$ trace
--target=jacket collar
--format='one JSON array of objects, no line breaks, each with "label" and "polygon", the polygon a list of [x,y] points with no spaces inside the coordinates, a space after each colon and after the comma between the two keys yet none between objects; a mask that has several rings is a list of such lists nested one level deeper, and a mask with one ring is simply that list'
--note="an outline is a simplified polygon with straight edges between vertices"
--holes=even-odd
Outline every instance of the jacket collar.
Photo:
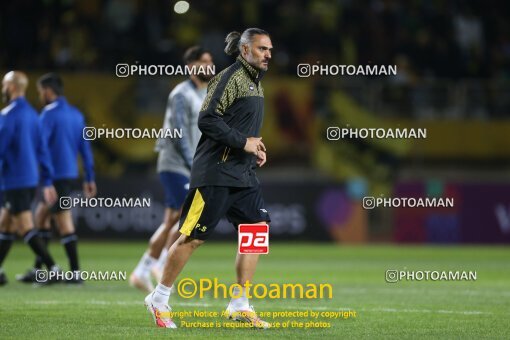
[{"label": "jacket collar", "polygon": [[237,61],[241,63],[242,65],[246,70],[254,82],[257,83],[260,81],[264,74],[264,71],[261,71],[257,69],[251,65],[240,55],[237,57]]},{"label": "jacket collar", "polygon": [[10,101],[9,104],[14,103],[24,103],[28,101],[26,100],[25,96],[20,96]]},{"label": "jacket collar", "polygon": [[44,106],[43,110],[45,111],[54,109],[54,108],[58,106],[63,107],[67,106],[67,102],[66,98],[62,95],[60,96],[59,96],[53,101]]},{"label": "jacket collar", "polygon": [[56,100],[53,102],[57,102],[61,104],[67,104],[67,101],[65,97],[61,95],[59,96],[58,96]]}]

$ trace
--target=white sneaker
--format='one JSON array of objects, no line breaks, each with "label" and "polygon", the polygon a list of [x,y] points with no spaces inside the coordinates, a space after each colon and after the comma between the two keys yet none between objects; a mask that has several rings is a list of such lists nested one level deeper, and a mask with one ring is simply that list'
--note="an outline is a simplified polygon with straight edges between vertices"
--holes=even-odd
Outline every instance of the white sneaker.
[{"label": "white sneaker", "polygon": [[158,304],[154,303],[152,298],[153,292],[146,296],[145,300],[145,305],[148,311],[152,316],[153,320],[157,327],[166,328],[177,328],[176,324],[175,324],[171,318],[171,308],[166,304]]},{"label": "white sneaker", "polygon": [[143,278],[138,276],[133,273],[132,273],[129,278],[129,282],[131,286],[139,289],[142,291],[147,292],[152,292],[154,289],[154,287],[150,277]]},{"label": "white sneaker", "polygon": [[229,302],[226,310],[226,314],[227,318],[236,321],[249,323],[255,328],[263,329],[267,329],[271,327],[269,323],[260,319],[257,315],[252,305],[247,309],[242,310],[234,309]]}]

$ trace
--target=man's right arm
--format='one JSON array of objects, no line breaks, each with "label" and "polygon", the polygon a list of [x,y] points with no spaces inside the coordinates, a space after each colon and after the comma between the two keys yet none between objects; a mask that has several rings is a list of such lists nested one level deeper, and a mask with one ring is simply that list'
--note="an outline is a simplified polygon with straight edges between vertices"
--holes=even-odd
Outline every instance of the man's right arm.
[{"label": "man's right arm", "polygon": [[[180,129],[181,131],[186,130],[185,123],[184,124],[185,117],[188,111],[187,109],[186,100],[185,96],[181,93],[177,93],[169,98],[167,105],[167,112],[166,116],[169,116],[170,124],[173,128]],[[194,150],[192,150],[191,137],[188,133],[184,133],[181,139],[174,139],[173,141],[178,151],[181,155],[185,161],[187,167],[190,169],[192,164]]]}]

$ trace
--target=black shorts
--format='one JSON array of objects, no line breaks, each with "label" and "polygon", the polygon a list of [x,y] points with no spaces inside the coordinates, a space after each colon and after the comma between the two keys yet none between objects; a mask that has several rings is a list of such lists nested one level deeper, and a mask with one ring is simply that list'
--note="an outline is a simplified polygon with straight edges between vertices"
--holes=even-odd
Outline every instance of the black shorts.
[{"label": "black shorts", "polygon": [[35,187],[7,190],[4,191],[3,207],[7,209],[11,215],[16,215],[22,212],[31,210],[32,201],[34,200],[36,190]]},{"label": "black shorts", "polygon": [[63,197],[69,197],[71,193],[72,192],[76,182],[76,180],[72,179],[61,179],[59,180],[54,180],[53,185],[54,186],[57,193],[57,199],[56,203],[52,206],[51,205],[50,212],[53,213],[57,213],[65,210],[62,209],[60,205],[60,198]]},{"label": "black shorts", "polygon": [[180,232],[193,238],[203,240],[207,239],[219,222],[222,217],[226,216],[229,221],[237,228],[239,224],[245,223],[270,222],[270,216],[265,208],[260,188],[259,186],[243,188],[216,186],[204,186],[206,187],[195,188],[189,191],[184,202],[180,223]]}]

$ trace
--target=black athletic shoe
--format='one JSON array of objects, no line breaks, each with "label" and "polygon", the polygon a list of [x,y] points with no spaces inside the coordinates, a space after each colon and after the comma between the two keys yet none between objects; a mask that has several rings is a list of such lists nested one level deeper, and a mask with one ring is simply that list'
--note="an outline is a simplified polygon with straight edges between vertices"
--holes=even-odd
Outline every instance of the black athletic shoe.
[{"label": "black athletic shoe", "polygon": [[66,279],[65,282],[67,284],[78,285],[82,285],[84,282],[81,277],[79,271],[75,271],[74,273],[73,271],[73,277],[70,279]]},{"label": "black athletic shoe", "polygon": [[0,286],[2,286],[6,284],[7,284],[8,280],[7,281],[7,277],[3,271],[4,270],[0,270]]},{"label": "black athletic shoe", "polygon": [[36,273],[37,269],[33,268],[31,269],[30,269],[24,274],[17,274],[16,276],[16,280],[20,282],[27,283],[32,283],[37,282],[36,279]]},{"label": "black athletic shoe", "polygon": [[51,285],[57,283],[61,283],[65,282],[65,280],[62,271],[59,267],[55,265],[50,271],[42,270],[37,270],[34,284],[37,286],[46,286]]}]

